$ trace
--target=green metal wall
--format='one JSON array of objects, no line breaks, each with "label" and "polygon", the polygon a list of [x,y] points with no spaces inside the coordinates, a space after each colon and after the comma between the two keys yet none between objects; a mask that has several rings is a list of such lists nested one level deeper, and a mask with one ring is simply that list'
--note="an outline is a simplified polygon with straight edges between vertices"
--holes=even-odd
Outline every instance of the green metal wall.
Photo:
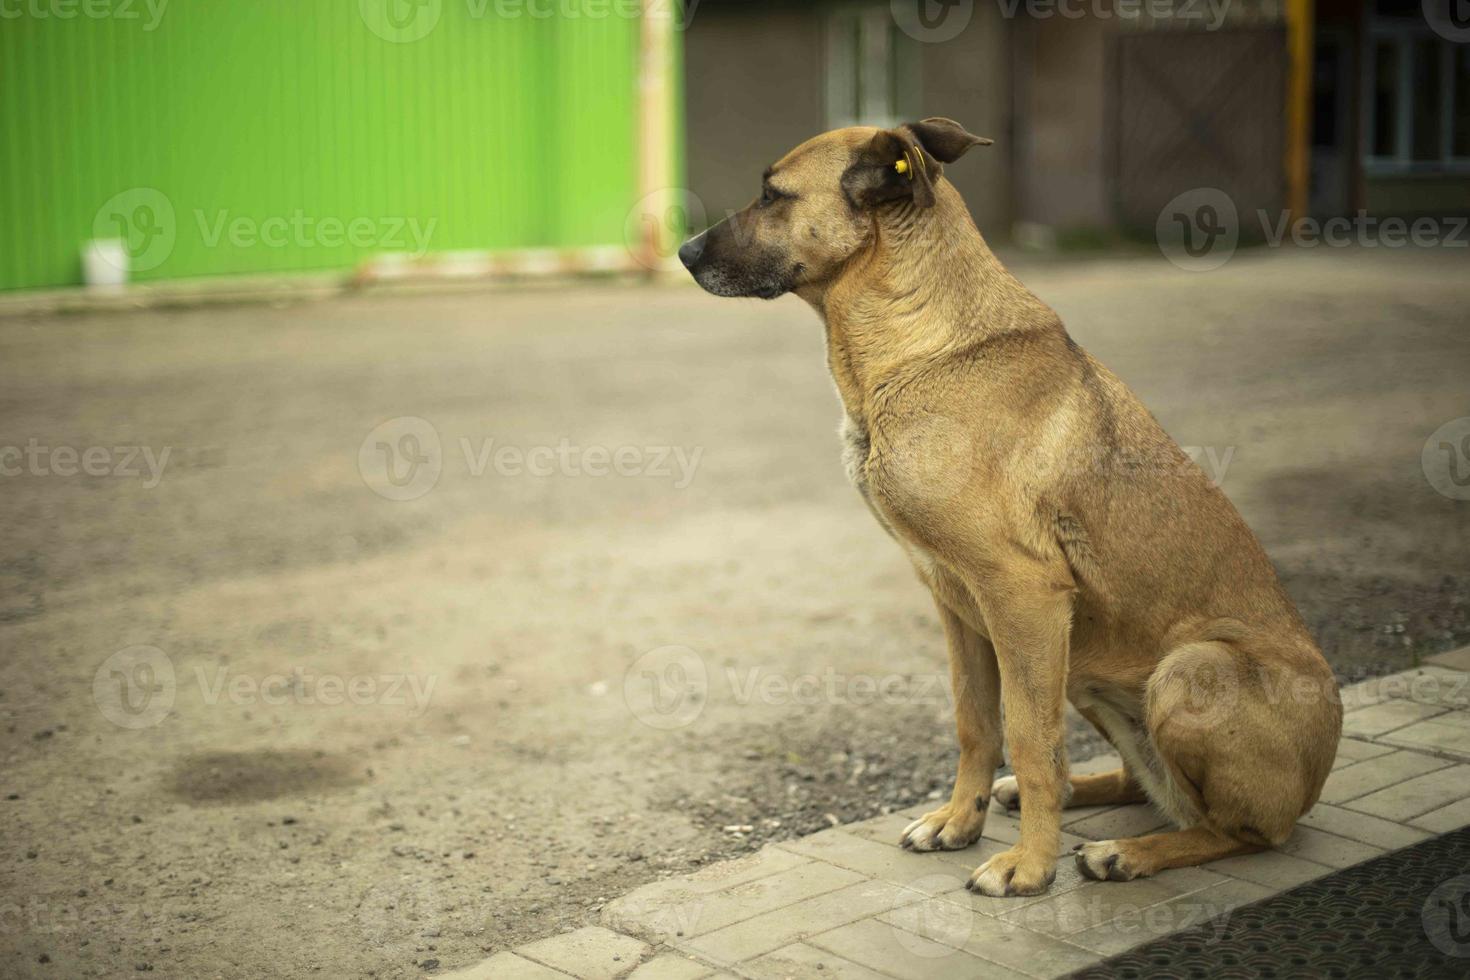
[{"label": "green metal wall", "polygon": [[534,17],[522,6],[489,0],[168,0],[155,22],[147,0],[111,0],[101,8],[136,16],[88,17],[80,5],[22,5],[54,12],[0,20],[0,288],[51,286],[80,282],[79,246],[85,239],[128,232],[136,280],[343,268],[382,251],[412,251],[428,231],[428,251],[622,243],[625,217],[636,198],[636,94],[639,21],[619,14],[628,4],[583,5],[604,15]]}]

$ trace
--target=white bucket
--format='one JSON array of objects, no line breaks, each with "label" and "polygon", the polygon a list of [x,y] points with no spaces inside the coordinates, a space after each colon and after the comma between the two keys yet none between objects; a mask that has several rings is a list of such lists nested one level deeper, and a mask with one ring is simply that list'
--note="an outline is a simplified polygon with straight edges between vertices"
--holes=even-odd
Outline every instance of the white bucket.
[{"label": "white bucket", "polygon": [[81,257],[82,263],[83,280],[88,288],[103,291],[118,291],[128,282],[129,258],[125,241],[121,239],[100,239],[87,241],[83,244]]}]

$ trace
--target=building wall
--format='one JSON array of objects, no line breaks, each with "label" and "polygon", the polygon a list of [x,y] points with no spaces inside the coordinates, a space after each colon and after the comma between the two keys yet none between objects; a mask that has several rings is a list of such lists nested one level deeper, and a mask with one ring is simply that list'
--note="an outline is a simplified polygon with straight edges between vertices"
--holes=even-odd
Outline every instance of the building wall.
[{"label": "building wall", "polygon": [[1019,21],[1017,25],[1017,47],[1020,70],[1016,72],[1017,138],[1016,220],[1048,226],[1059,231],[1108,227],[1114,222],[1108,192],[1108,145],[1106,139],[1107,44],[1111,23],[1099,18],[1055,18]]},{"label": "building wall", "polygon": [[816,8],[759,3],[721,4],[706,0],[698,6],[685,34],[685,123],[690,191],[703,206],[710,225],[744,207],[759,195],[762,171],[792,148],[824,129],[821,21]]},{"label": "building wall", "polygon": [[963,159],[947,167],[945,173],[964,197],[980,230],[991,241],[1008,240],[1014,215],[1013,162],[1017,152],[1011,84],[1012,63],[1009,25],[1001,18],[999,4],[975,4],[973,16],[962,33],[950,41],[921,44],[923,89],[921,116],[946,116],[961,122],[970,132],[995,140],[994,145],[972,149]]},{"label": "building wall", "polygon": [[127,233],[136,279],[343,268],[380,251],[413,251],[408,222],[415,221],[430,250],[621,243],[635,195],[638,20],[620,16],[568,18],[496,17],[496,6],[458,3],[396,8],[433,14],[399,32],[391,22],[368,23],[373,4],[327,0],[232,2],[171,0],[155,25],[139,20],[23,16],[4,20],[0,33],[0,288],[64,285],[80,281],[79,247],[84,240]]},{"label": "building wall", "polygon": [[[1233,71],[1278,70],[1280,51],[1263,49],[1258,63],[1241,57],[1229,36],[1249,31],[1266,32],[1281,22],[1281,0],[1240,0],[1219,6],[1191,0],[1123,5],[1103,0],[1085,7],[1089,16],[1019,17],[1015,25],[1013,76],[1017,116],[1016,221],[1049,227],[1060,238],[1068,233],[1110,230],[1132,223],[1120,202],[1119,141],[1125,129],[1122,117],[1138,105],[1120,105],[1120,37],[1143,34],[1213,53],[1228,52],[1227,62],[1178,66],[1156,82],[1182,97],[1171,100],[1187,106]],[[1241,168],[1261,167],[1274,178],[1280,169],[1283,94],[1249,92],[1262,109],[1256,118],[1235,118],[1223,124],[1208,111],[1179,112],[1177,106],[1151,106],[1160,130],[1181,126],[1178,143],[1196,155],[1203,144],[1186,130],[1192,116],[1212,128],[1211,138],[1240,148]],[[1176,173],[1190,186],[1230,183],[1209,166],[1198,166],[1194,174]],[[1165,162],[1188,165],[1167,145]],[[1252,192],[1245,196],[1253,206],[1263,195]],[[1234,98],[1229,86],[1218,90]]]},{"label": "building wall", "polygon": [[1423,176],[1372,176],[1367,179],[1364,208],[1369,214],[1378,216],[1463,215],[1470,214],[1470,176],[1456,175],[1427,175]]},{"label": "building wall", "polygon": [[[734,3],[705,0],[696,9],[685,36],[685,87],[688,172],[691,191],[707,210],[711,224],[749,203],[759,192],[759,178],[765,167],[805,140],[826,130],[824,7],[819,4]],[[990,235],[1008,236],[1011,210],[1009,58],[1005,42],[1005,25],[993,5],[977,4],[971,21],[959,36],[946,42],[918,44],[921,92],[912,100],[915,118],[946,114],[976,133],[996,139],[996,146],[976,149],[946,171],[968,202],[981,229]]]}]

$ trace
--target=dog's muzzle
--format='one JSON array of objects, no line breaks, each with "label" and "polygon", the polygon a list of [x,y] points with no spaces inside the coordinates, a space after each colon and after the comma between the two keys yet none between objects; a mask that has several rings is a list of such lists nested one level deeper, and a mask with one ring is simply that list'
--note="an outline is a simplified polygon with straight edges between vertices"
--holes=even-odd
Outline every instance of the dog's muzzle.
[{"label": "dog's muzzle", "polygon": [[726,297],[754,297],[773,299],[789,290],[789,276],[781,274],[781,264],[771,256],[754,250],[735,247],[724,222],[684,243],[678,250],[679,260],[697,283],[706,291],[714,295]]}]

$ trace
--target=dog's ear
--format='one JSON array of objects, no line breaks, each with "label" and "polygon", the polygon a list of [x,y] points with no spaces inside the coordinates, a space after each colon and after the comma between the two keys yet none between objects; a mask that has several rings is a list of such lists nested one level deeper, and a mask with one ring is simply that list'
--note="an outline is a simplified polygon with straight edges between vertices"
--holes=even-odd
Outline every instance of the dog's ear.
[{"label": "dog's ear", "polygon": [[858,153],[841,180],[844,191],[855,207],[869,208],[904,197],[911,197],[916,205],[922,208],[932,207],[935,202],[934,184],[943,172],[942,163],[954,162],[973,146],[991,144],[990,140],[973,135],[956,122],[942,117],[935,117],[877,133]]},{"label": "dog's ear", "polygon": [[935,202],[933,183],[942,171],[940,163],[926,152],[913,133],[903,128],[881,131],[859,150],[842,178],[842,187],[850,202],[859,209],[866,209],[910,196],[916,205],[923,208],[932,207]]},{"label": "dog's ear", "polygon": [[953,163],[961,157],[971,148],[978,145],[990,145],[992,140],[974,135],[954,120],[942,117],[930,117],[919,122],[905,124],[904,128],[910,130],[921,145],[935,158],[944,163]]}]

